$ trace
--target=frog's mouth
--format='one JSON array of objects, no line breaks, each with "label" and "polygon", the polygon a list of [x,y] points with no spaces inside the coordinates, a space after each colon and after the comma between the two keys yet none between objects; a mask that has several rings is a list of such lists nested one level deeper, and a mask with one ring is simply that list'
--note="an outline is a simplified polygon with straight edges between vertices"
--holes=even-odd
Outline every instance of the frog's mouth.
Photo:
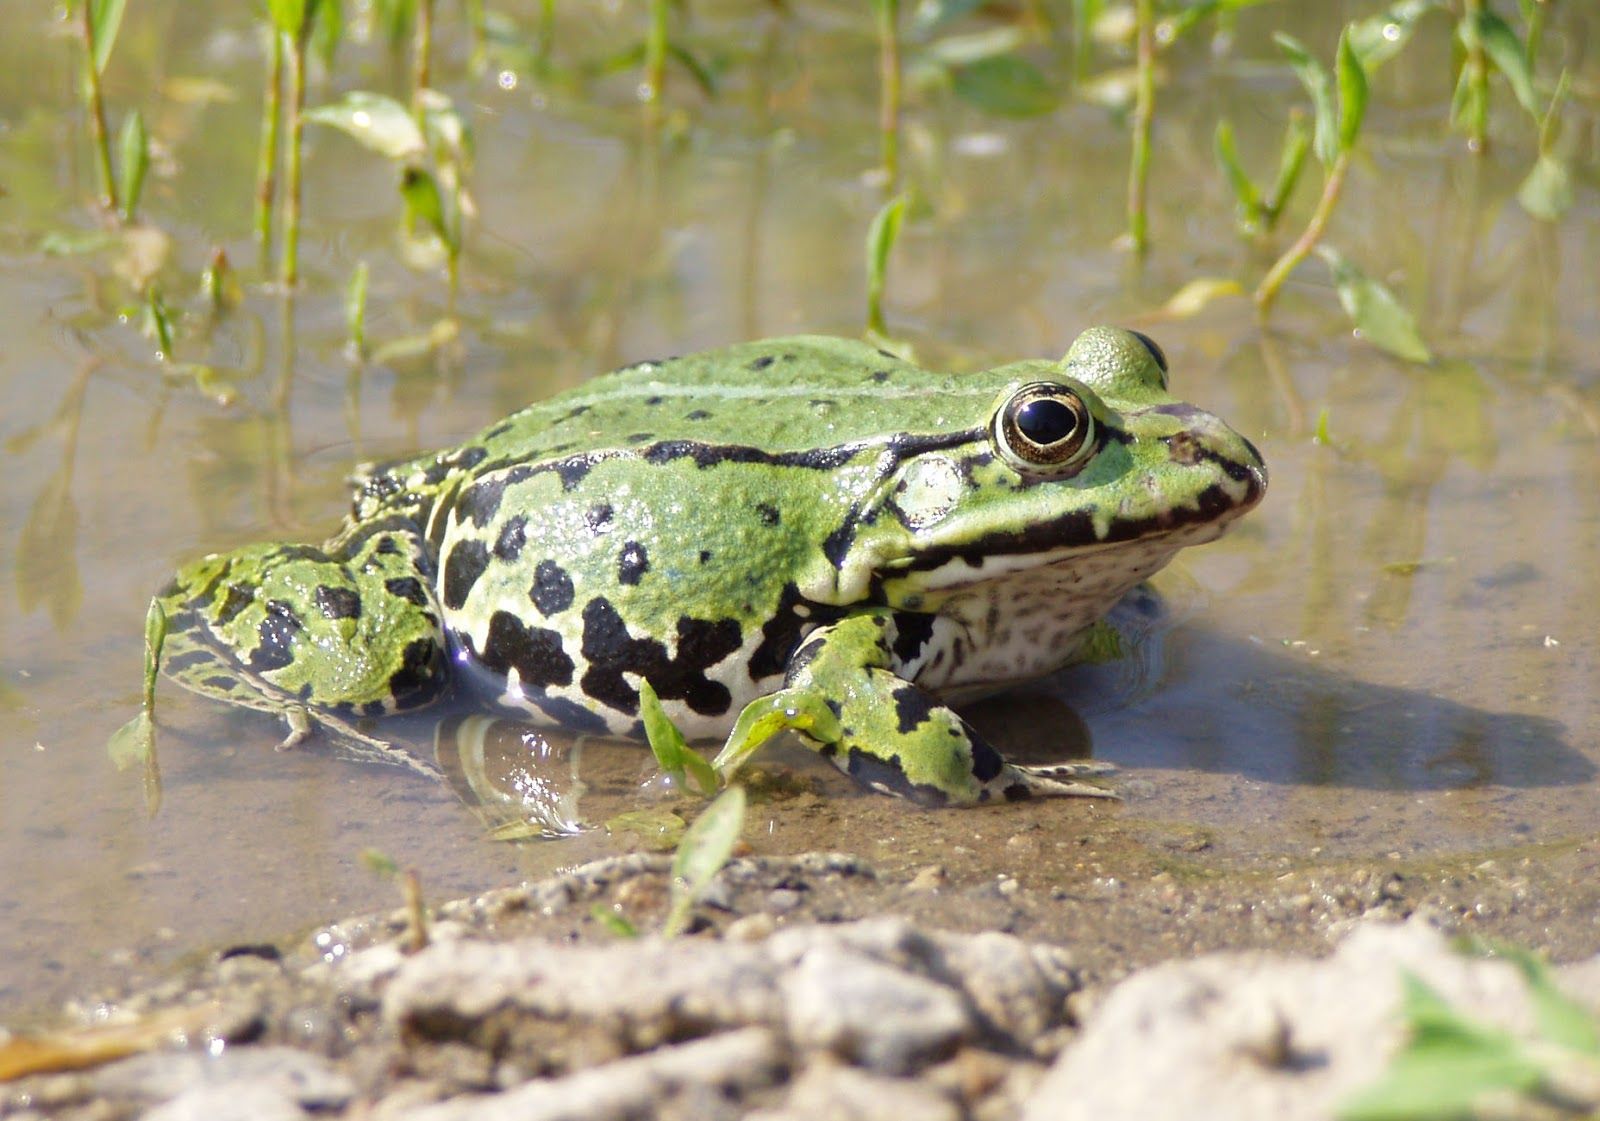
[{"label": "frog's mouth", "polygon": [[991,533],[978,540],[958,545],[937,543],[915,548],[890,566],[894,579],[923,572],[917,583],[924,587],[949,586],[982,581],[1021,568],[1070,563],[1075,558],[1147,551],[1162,557],[1156,568],[1180,548],[1212,542],[1263,499],[1267,484],[1267,471],[1254,447],[1244,440],[1255,462],[1249,463],[1212,457],[1222,476],[1197,494],[1190,503],[1175,505],[1142,517],[1112,516],[1103,520],[1089,509],[1072,510],[1014,531]]}]

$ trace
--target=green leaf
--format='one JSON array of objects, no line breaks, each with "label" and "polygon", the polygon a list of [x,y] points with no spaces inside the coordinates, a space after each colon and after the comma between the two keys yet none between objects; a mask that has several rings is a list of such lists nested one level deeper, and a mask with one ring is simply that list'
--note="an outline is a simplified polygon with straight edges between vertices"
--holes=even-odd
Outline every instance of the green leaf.
[{"label": "green leaf", "polygon": [[1328,408],[1324,406],[1319,411],[1313,435],[1314,442],[1324,446],[1332,446],[1332,441],[1330,429]]},{"label": "green leaf", "polygon": [[308,28],[308,19],[314,15],[319,0],[267,0],[270,18],[278,31],[294,39],[299,39]]},{"label": "green leaf", "polygon": [[364,353],[366,348],[365,322],[369,285],[369,266],[364,259],[357,263],[346,286],[344,307],[349,345],[354,354],[358,356]]},{"label": "green leaf", "polygon": [[149,136],[142,116],[136,108],[127,115],[120,135],[119,146],[119,194],[125,219],[132,220],[136,212],[150,161]]},{"label": "green leaf", "polygon": [[1476,33],[1487,57],[1506,79],[1520,105],[1535,119],[1540,118],[1540,108],[1534,88],[1533,76],[1524,45],[1509,25],[1485,5],[1477,14]]},{"label": "green leaf", "polygon": [[107,749],[110,759],[118,771],[123,771],[134,765],[142,766],[154,749],[154,731],[152,719],[148,712],[141,710],[138,714],[113,733],[107,742]]},{"label": "green leaf", "polygon": [[1487,112],[1487,101],[1480,86],[1471,79],[1471,70],[1462,65],[1452,97],[1450,121],[1453,126],[1472,135],[1480,135],[1484,131]]},{"label": "green leaf", "polygon": [[1341,304],[1364,338],[1379,349],[1412,362],[1427,363],[1432,361],[1432,355],[1422,338],[1413,317],[1386,286],[1368,276],[1331,246],[1319,245],[1316,251],[1330,267]]},{"label": "green leaf", "polygon": [[159,600],[153,598],[147,610],[144,632],[144,656],[143,707],[153,713],[160,661],[168,628],[168,619]]},{"label": "green leaf", "polygon": [[312,32],[312,48],[324,66],[330,73],[334,71],[337,53],[343,39],[345,28],[343,0],[320,0],[316,10]]},{"label": "green leaf", "polygon": [[887,335],[882,310],[882,299],[885,288],[888,258],[899,235],[908,201],[908,194],[901,193],[885,203],[874,216],[867,235],[867,274],[868,330]]},{"label": "green leaf", "polygon": [[922,58],[948,68],[967,66],[979,61],[1015,52],[1025,42],[1022,30],[1015,26],[1001,26],[988,30],[970,34],[945,36],[928,45],[922,53]]},{"label": "green leaf", "polygon": [[1369,74],[1377,67],[1400,52],[1410,39],[1420,18],[1438,7],[1436,0],[1400,0],[1377,14],[1351,23],[1347,28],[1352,48],[1365,69]]},{"label": "green leaf", "polygon": [[313,108],[306,113],[306,120],[338,128],[369,149],[395,161],[402,161],[421,158],[426,152],[425,139],[414,118],[404,105],[385,95],[364,91],[349,91],[338,101]]},{"label": "green leaf", "polygon": [[1026,60],[1016,55],[1005,55],[980,60],[952,70],[952,87],[957,96],[987,113],[1010,117],[1026,117],[1050,112],[1058,105],[1058,94],[1039,70]]},{"label": "green leaf", "polygon": [[681,841],[687,827],[685,820],[676,813],[664,808],[625,811],[606,820],[604,827],[611,834],[631,833],[638,836],[642,848],[653,851],[668,851],[674,849]]},{"label": "green leaf", "polygon": [[1262,200],[1253,182],[1243,168],[1238,157],[1231,124],[1227,119],[1219,120],[1214,136],[1214,149],[1215,157],[1234,194],[1240,225],[1247,230],[1253,230],[1259,225],[1263,210]]},{"label": "green leaf", "polygon": [[1510,961],[1522,973],[1527,986],[1539,1033],[1545,1041],[1586,1055],[1600,1055],[1600,1023],[1593,1012],[1564,994],[1556,986],[1547,964],[1532,952],[1521,947],[1497,947],[1496,955]]},{"label": "green leaf", "polygon": [[640,716],[645,728],[647,739],[660,767],[674,782],[687,787],[689,778],[699,794],[709,796],[719,788],[720,780],[712,766],[688,746],[681,732],[664,710],[654,689],[646,679],[639,681]]},{"label": "green leaf", "polygon": [[1311,145],[1311,131],[1306,122],[1304,112],[1297,107],[1290,110],[1283,139],[1278,170],[1271,192],[1266,200],[1267,224],[1271,227],[1282,212],[1297,183],[1303,169]]},{"label": "green leaf", "polygon": [[705,96],[712,98],[716,97],[718,90],[716,77],[708,67],[696,56],[686,48],[677,43],[669,41],[667,47],[667,54],[684,69]]},{"label": "green leaf", "polygon": [[1242,295],[1244,290],[1237,280],[1219,277],[1198,277],[1186,283],[1162,305],[1161,312],[1163,318],[1176,319],[1188,319],[1199,313],[1205,306],[1219,298]]},{"label": "green leaf", "polygon": [[590,909],[590,916],[612,935],[622,938],[633,939],[639,936],[638,930],[627,918],[612,908],[602,903],[597,902]]},{"label": "green leaf", "polygon": [[1561,219],[1573,203],[1573,194],[1570,169],[1565,161],[1553,154],[1540,154],[1517,191],[1517,197],[1520,204],[1531,216],[1542,221],[1555,222]]},{"label": "green leaf", "polygon": [[466,162],[473,152],[474,142],[472,131],[468,122],[457,110],[448,95],[434,89],[425,89],[418,92],[418,101],[421,106],[424,129],[428,143],[437,151],[442,150],[453,161],[459,164]]},{"label": "green leaf", "polygon": [[695,903],[729,859],[742,831],[747,798],[743,788],[736,785],[730,787],[709,804],[688,829],[675,855],[672,867],[671,902],[662,934],[672,938],[686,929]]},{"label": "green leaf", "polygon": [[1387,1071],[1374,1083],[1342,1103],[1337,1115],[1343,1121],[1424,1121],[1473,1116],[1487,1095],[1532,1092],[1543,1082],[1544,1070],[1509,1034],[1479,1025],[1458,1014],[1439,994],[1409,972],[1403,978],[1402,1010],[1412,1034],[1410,1042],[1394,1056]]},{"label": "green leaf", "polygon": [[400,871],[398,863],[389,855],[374,847],[366,847],[359,854],[359,859],[369,872],[383,878],[392,878],[399,875]]},{"label": "green leaf", "polygon": [[145,335],[155,340],[159,349],[159,357],[170,360],[173,355],[174,342],[171,312],[154,285],[146,289],[143,316],[142,330]]},{"label": "green leaf", "polygon": [[409,220],[413,225],[422,224],[432,230],[447,247],[453,248],[450,232],[446,221],[442,198],[436,179],[428,170],[417,167],[408,167],[403,174],[400,189],[404,199]]},{"label": "green leaf", "polygon": [[928,35],[955,21],[974,12],[984,4],[987,0],[922,0],[915,7],[912,24],[913,31],[919,35]]},{"label": "green leaf", "polygon": [[1315,120],[1313,149],[1323,166],[1331,166],[1337,156],[1339,148],[1339,130],[1333,81],[1324,65],[1310,53],[1299,41],[1284,33],[1276,32],[1274,38],[1312,100]]},{"label": "green leaf", "polygon": [[127,0],[87,0],[94,39],[94,64],[96,73],[103,74],[118,35]]},{"label": "green leaf", "polygon": [[1339,121],[1339,151],[1348,151],[1353,147],[1359,133],[1364,115],[1368,94],[1367,76],[1363,67],[1350,44],[1348,25],[1339,39],[1336,57]]},{"label": "green leaf", "polygon": [[53,231],[44,235],[39,242],[39,251],[49,256],[73,256],[100,251],[118,242],[118,234],[109,231],[99,230]]}]

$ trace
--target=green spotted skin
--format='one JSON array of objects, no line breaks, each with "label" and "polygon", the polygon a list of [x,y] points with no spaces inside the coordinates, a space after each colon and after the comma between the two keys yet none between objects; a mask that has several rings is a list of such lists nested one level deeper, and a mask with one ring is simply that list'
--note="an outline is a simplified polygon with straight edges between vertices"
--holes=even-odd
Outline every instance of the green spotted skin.
[{"label": "green spotted skin", "polygon": [[297,739],[315,725],[382,744],[357,721],[429,703],[448,689],[574,732],[643,737],[638,682],[648,679],[668,715],[692,738],[727,738],[718,766],[731,773],[766,737],[787,726],[866,785],[930,802],[971,802],[1030,794],[1104,794],[1080,778],[1100,768],[1022,768],[1007,764],[945,704],[1068,665],[1090,627],[1120,596],[1186,546],[1210,541],[1263,497],[1267,474],[1256,449],[1217,418],[1168,394],[1164,357],[1143,335],[1094,327],[1060,361],[1032,360],[965,375],[927,371],[859,342],[815,336],[768,340],[624,368],[514,414],[452,450],[361,471],[350,518],[323,546],[264,545],[204,558],[181,571],[159,599],[170,620],[165,672],[198,692],[286,716]]}]

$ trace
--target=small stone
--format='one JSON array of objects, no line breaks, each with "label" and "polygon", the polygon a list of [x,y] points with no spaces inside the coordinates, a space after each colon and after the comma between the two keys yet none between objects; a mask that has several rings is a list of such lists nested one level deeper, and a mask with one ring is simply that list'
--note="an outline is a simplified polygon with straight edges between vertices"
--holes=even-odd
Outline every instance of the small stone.
[{"label": "small stone", "polygon": [[766,903],[769,910],[779,913],[789,912],[799,906],[802,900],[801,892],[787,888],[778,888],[768,894]]},{"label": "small stone", "polygon": [[826,1050],[871,1069],[893,1074],[908,1074],[951,1054],[975,1032],[964,1001],[950,989],[834,945],[813,946],[780,981],[790,1037],[803,1048]]},{"label": "small stone", "polygon": [[777,927],[776,919],[768,912],[757,912],[735,920],[724,930],[724,937],[728,940],[738,942],[760,942],[770,936]]}]

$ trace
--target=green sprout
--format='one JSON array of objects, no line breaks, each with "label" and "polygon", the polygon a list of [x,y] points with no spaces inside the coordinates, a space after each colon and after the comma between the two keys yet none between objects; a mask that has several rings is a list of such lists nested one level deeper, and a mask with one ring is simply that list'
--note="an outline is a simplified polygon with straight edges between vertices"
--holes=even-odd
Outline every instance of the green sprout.
[{"label": "green sprout", "polygon": [[889,338],[883,311],[883,298],[886,286],[888,259],[899,236],[908,202],[908,195],[900,194],[886,202],[874,216],[866,238],[867,294],[867,333],[869,338],[880,341]]},{"label": "green sprout", "polygon": [[1522,973],[1535,1021],[1535,1037],[1529,1041],[1464,1016],[1434,989],[1410,972],[1403,973],[1401,1013],[1410,1037],[1379,1079],[1342,1103],[1337,1115],[1343,1121],[1453,1121],[1460,1118],[1514,1115],[1508,1107],[1519,1103],[1529,1110],[1545,1107],[1535,1116],[1593,1116],[1593,1088],[1600,1080],[1600,1024],[1592,1013],[1560,992],[1543,962],[1519,948],[1499,948],[1491,952],[1508,960]]},{"label": "green sprout", "polygon": [[115,43],[127,0],[79,0],[80,32],[84,50],[83,87],[91,131],[91,137],[101,190],[101,204],[108,213],[116,213],[119,208],[117,185],[113,175],[111,152],[101,84],[101,79]]},{"label": "green sprout", "polygon": [[694,907],[714,878],[729,860],[742,832],[746,808],[746,796],[743,787],[735,785],[727,789],[708,805],[688,828],[675,854],[672,866],[669,909],[662,932],[664,937],[675,937],[688,928]]}]

